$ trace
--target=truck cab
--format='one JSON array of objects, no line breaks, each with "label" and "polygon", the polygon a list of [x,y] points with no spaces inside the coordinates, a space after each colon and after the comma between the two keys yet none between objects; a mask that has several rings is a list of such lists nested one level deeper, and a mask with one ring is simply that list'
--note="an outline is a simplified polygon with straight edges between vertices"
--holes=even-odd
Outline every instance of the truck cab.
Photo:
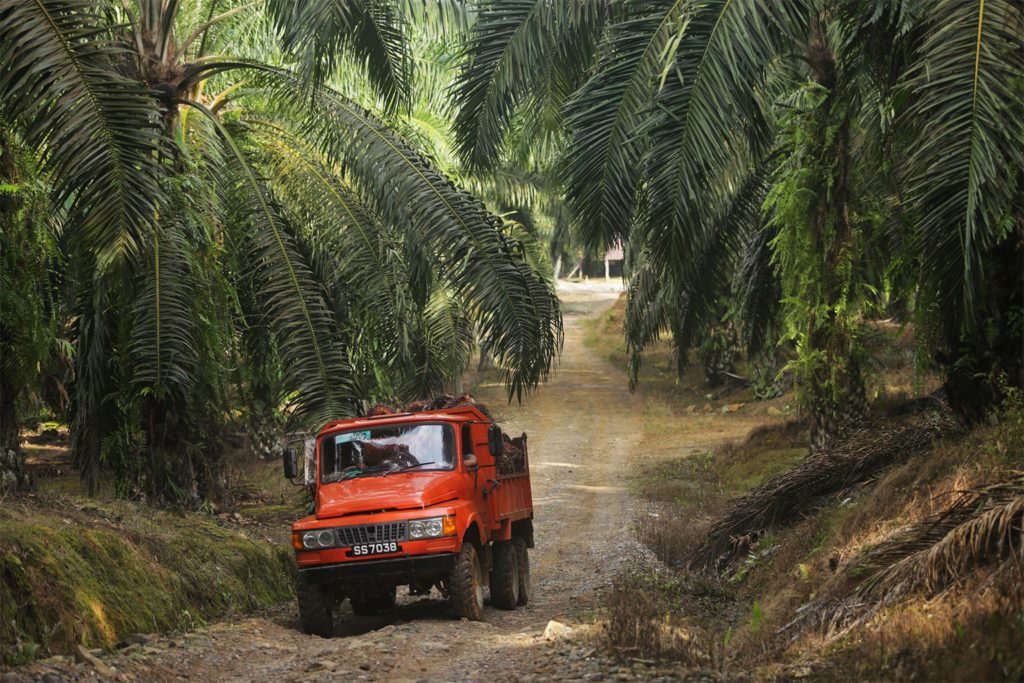
[{"label": "truck cab", "polygon": [[[505,610],[527,603],[530,589],[528,549],[533,547],[533,512],[525,434],[512,440],[480,409],[469,406],[442,410],[330,421],[316,437],[312,461],[307,466],[314,490],[312,514],[292,524],[292,541],[298,567],[296,592],[303,631],[329,638],[333,633],[333,610],[347,598],[355,614],[374,614],[394,607],[397,586],[408,586],[412,594],[426,595],[435,588],[448,598],[459,616],[475,620],[483,619],[484,589],[488,586],[492,605]],[[284,455],[285,476],[298,477],[297,453],[289,448]]]}]

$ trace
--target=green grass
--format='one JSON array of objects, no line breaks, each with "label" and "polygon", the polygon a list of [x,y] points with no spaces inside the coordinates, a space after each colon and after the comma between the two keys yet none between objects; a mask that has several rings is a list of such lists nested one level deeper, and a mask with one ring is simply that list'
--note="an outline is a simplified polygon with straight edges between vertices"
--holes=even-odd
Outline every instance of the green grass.
[{"label": "green grass", "polygon": [[719,475],[725,486],[734,495],[738,495],[756,487],[770,476],[786,471],[801,461],[808,451],[807,446],[795,446],[780,448],[757,448],[752,446],[745,449],[741,457],[732,457],[725,460],[720,466]]}]

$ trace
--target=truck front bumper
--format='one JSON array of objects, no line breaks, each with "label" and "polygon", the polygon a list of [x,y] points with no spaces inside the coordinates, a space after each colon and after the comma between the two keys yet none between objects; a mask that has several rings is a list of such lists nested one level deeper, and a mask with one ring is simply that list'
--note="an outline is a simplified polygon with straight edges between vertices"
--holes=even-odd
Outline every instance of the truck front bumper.
[{"label": "truck front bumper", "polygon": [[416,580],[437,577],[448,573],[454,566],[457,555],[452,552],[432,555],[410,556],[377,560],[366,560],[325,565],[301,566],[298,571],[306,579],[315,584],[332,584],[336,583],[357,584],[371,584],[390,583],[398,585]]}]

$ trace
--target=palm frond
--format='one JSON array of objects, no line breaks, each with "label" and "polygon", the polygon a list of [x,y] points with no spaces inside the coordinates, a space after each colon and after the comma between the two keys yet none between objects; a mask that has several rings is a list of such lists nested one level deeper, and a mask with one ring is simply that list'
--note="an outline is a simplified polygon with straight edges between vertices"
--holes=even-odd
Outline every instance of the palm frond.
[{"label": "palm frond", "polygon": [[541,206],[545,208],[550,201],[550,185],[542,175],[514,165],[504,165],[487,173],[470,175],[465,180],[465,188],[481,199],[490,206],[499,211],[510,206],[530,207]]},{"label": "palm frond", "polygon": [[281,34],[284,49],[298,59],[300,69],[316,84],[320,84],[334,71],[341,55],[348,53],[364,65],[371,81],[384,99],[386,106],[392,108],[409,98],[411,74],[404,19],[387,0],[269,0],[269,10]]},{"label": "palm frond", "polygon": [[753,0],[714,0],[694,8],[656,102],[656,112],[646,128],[652,145],[644,163],[649,173],[650,208],[644,219],[649,229],[660,233],[667,241],[667,258],[685,262],[688,246],[703,223],[711,219],[735,188],[720,182],[727,168],[745,158],[757,163],[770,140],[772,131],[762,112],[758,91],[775,59],[789,45],[788,30],[800,23],[799,0],[764,3]]},{"label": "palm frond", "polygon": [[552,29],[550,22],[553,18],[544,0],[516,0],[512,2],[483,2],[471,36],[465,47],[465,61],[453,90],[457,112],[455,122],[456,146],[459,154],[469,168],[489,168],[498,162],[503,141],[514,108],[526,89],[533,83],[536,70],[544,63]]},{"label": "palm frond", "polygon": [[624,333],[630,357],[629,372],[629,386],[631,391],[636,388],[644,351],[652,345],[671,329],[671,322],[678,306],[677,289],[671,273],[662,272],[650,251],[645,249],[635,256],[635,261],[631,266],[632,272],[629,285],[624,327]]},{"label": "palm frond", "polygon": [[941,311],[956,311],[952,318],[970,327],[975,323],[975,303],[981,293],[984,254],[991,248],[1001,230],[1000,223],[1015,201],[1019,202],[1021,173],[1024,168],[1024,103],[1020,82],[1024,60],[1019,39],[1024,32],[1024,7],[1012,0],[987,0],[983,2],[934,1],[927,15],[927,34],[917,52],[917,58],[905,81],[911,100],[903,122],[912,133],[905,168],[907,193],[919,217],[915,236],[922,259],[923,294]]},{"label": "palm frond", "polygon": [[[764,221],[761,209],[767,190],[772,165],[769,160],[748,172],[736,171],[723,177],[719,184],[734,190],[725,196],[710,219],[692,229],[682,257],[673,258],[665,244],[674,237],[664,237],[658,232],[634,232],[633,242],[643,244],[643,258],[634,277],[638,286],[631,286],[625,328],[627,345],[633,356],[632,366],[639,369],[639,354],[669,328],[672,333],[672,342],[680,373],[685,369],[687,355],[707,326],[717,319],[720,300],[749,285],[734,285],[737,262],[744,247],[762,233]],[[664,282],[669,292],[656,292],[658,281]],[[771,277],[771,262],[763,264]],[[729,176],[739,174],[738,183]],[[635,373],[630,381],[636,382]]]},{"label": "palm frond", "polygon": [[[571,3],[560,0],[490,0],[480,3],[479,13],[464,48],[464,62],[453,88],[454,101],[457,111],[454,126],[458,154],[471,170],[491,169],[501,160],[501,149],[517,107],[529,99],[536,101],[549,100],[547,111],[560,109],[562,102],[570,93],[576,78],[587,67],[603,23],[604,3],[591,1]],[[544,83],[546,97],[537,97],[537,83]]]},{"label": "palm frond", "polygon": [[433,293],[422,313],[421,324],[413,344],[411,362],[403,368],[405,377],[402,387],[402,398],[407,400],[437,395],[456,382],[469,362],[475,339],[472,321],[466,313],[465,306],[452,292],[440,289]]},{"label": "palm frond", "polygon": [[873,549],[857,563],[857,569],[875,574],[862,587],[864,593],[869,593],[889,604],[912,592],[920,592],[931,595],[962,579],[973,569],[987,563],[1007,562],[1019,565],[1024,558],[1024,476],[1016,471],[1003,481],[980,489],[961,493],[948,508],[918,522],[898,538]]},{"label": "palm frond", "polygon": [[254,126],[261,149],[272,152],[265,162],[267,176],[278,194],[299,217],[304,238],[312,250],[313,266],[328,294],[327,299],[336,306],[343,304],[349,309],[348,314],[358,317],[360,326],[369,329],[385,348],[378,347],[375,352],[383,355],[380,362],[390,362],[407,354],[410,320],[418,314],[409,292],[412,274],[407,269],[401,244],[347,183],[321,157],[318,151],[281,124],[265,120],[247,119]]},{"label": "palm frond", "polygon": [[45,168],[54,175],[59,203],[71,203],[70,224],[80,226],[84,238],[95,247],[101,269],[135,253],[153,223],[163,195],[159,182],[159,155],[163,145],[156,102],[144,85],[121,76],[116,67],[125,57],[125,48],[114,40],[106,12],[108,3],[89,0],[0,1],[0,109],[23,128],[28,144],[42,151]]},{"label": "palm frond", "polygon": [[[457,187],[379,119],[332,90],[322,88],[315,92],[315,110],[290,111],[302,124],[302,132],[330,162],[345,166],[360,192],[386,222],[396,227],[408,242],[429,251],[438,272],[471,307],[479,328],[500,362],[510,395],[520,398],[546,376],[561,339],[561,318],[553,288],[532,270],[515,244],[502,232],[500,219],[488,213],[480,201]],[[286,72],[263,69],[267,86],[279,93],[279,102],[294,101],[299,82]]]},{"label": "palm frond", "polygon": [[137,296],[132,307],[128,353],[132,375],[131,382],[136,392],[150,392],[158,398],[187,404],[196,378],[195,372],[198,362],[196,345],[194,340],[193,301],[194,288],[190,286],[188,246],[182,233],[180,213],[167,213],[148,241],[136,275]]},{"label": "palm frond", "polygon": [[879,425],[858,430],[842,441],[823,449],[812,452],[790,470],[767,478],[760,485],[730,502],[730,509],[714,523],[691,561],[692,566],[721,566],[735,559],[736,541],[752,532],[785,526],[800,518],[801,513],[823,497],[846,491],[852,487],[875,476],[880,471],[931,447],[935,440],[960,434],[963,426],[944,408],[939,411],[931,412],[910,423]]},{"label": "palm frond", "polygon": [[867,622],[885,608],[893,606],[913,595],[934,596],[964,580],[975,570],[986,566],[990,571],[986,582],[991,583],[1002,572],[1011,580],[1019,580],[1024,552],[1024,479],[1021,472],[1009,472],[991,485],[956,493],[942,509],[900,529],[893,537],[861,552],[846,565],[836,579],[811,602],[800,610],[800,614],[788,627],[805,621],[824,628],[830,641],[839,638],[857,626]]},{"label": "palm frond", "polygon": [[640,132],[651,111],[651,101],[657,90],[659,76],[669,61],[674,41],[687,30],[687,3],[683,0],[652,0],[628,4],[626,18],[609,28],[609,35],[591,77],[567,105],[567,122],[571,135],[564,170],[567,199],[580,234],[586,243],[596,247],[607,246],[628,236],[640,180],[641,158],[645,148]]},{"label": "palm frond", "polygon": [[741,325],[742,338],[749,355],[759,353],[773,336],[771,332],[780,314],[782,294],[780,283],[772,264],[771,242],[777,234],[766,224],[762,229],[749,235],[740,250],[733,281],[735,285],[734,295],[737,303],[737,319]]},{"label": "palm frond", "polygon": [[453,168],[456,164],[455,156],[451,144],[451,135],[448,121],[441,115],[433,111],[416,107],[409,114],[398,121],[396,127],[401,133],[403,137],[413,144],[436,164],[443,168]]},{"label": "palm frond", "polygon": [[308,254],[300,253],[300,244],[282,208],[232,134],[202,104],[188,103],[205,114],[217,127],[228,149],[225,167],[229,212],[233,217],[235,238],[245,254],[246,276],[258,283],[257,294],[269,327],[277,337],[287,386],[293,393],[288,408],[295,419],[308,426],[321,424],[327,420],[350,414],[354,407],[349,383],[350,371],[326,302],[310,269]]},{"label": "palm frond", "polygon": [[72,460],[91,496],[99,490],[102,467],[102,444],[109,434],[115,430],[118,420],[118,409],[116,405],[116,380],[111,365],[114,327],[113,314],[108,296],[108,283],[99,280],[87,282],[80,292],[75,308],[77,319],[74,328],[74,373],[71,396],[71,419],[70,431]]}]

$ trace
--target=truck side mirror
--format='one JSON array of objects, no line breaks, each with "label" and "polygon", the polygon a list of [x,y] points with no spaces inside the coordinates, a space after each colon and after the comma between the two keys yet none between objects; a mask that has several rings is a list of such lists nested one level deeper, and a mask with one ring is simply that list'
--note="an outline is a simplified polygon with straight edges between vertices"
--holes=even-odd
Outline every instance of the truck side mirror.
[{"label": "truck side mirror", "polygon": [[289,447],[283,450],[283,464],[284,476],[289,479],[293,479],[298,476],[298,466],[296,449]]},{"label": "truck side mirror", "polygon": [[488,429],[488,448],[491,455],[496,458],[501,456],[503,453],[504,444],[501,429],[496,425],[491,425]]},{"label": "truck side mirror", "polygon": [[474,470],[478,468],[478,462],[476,456],[472,453],[468,453],[463,455],[463,464],[467,470]]}]

